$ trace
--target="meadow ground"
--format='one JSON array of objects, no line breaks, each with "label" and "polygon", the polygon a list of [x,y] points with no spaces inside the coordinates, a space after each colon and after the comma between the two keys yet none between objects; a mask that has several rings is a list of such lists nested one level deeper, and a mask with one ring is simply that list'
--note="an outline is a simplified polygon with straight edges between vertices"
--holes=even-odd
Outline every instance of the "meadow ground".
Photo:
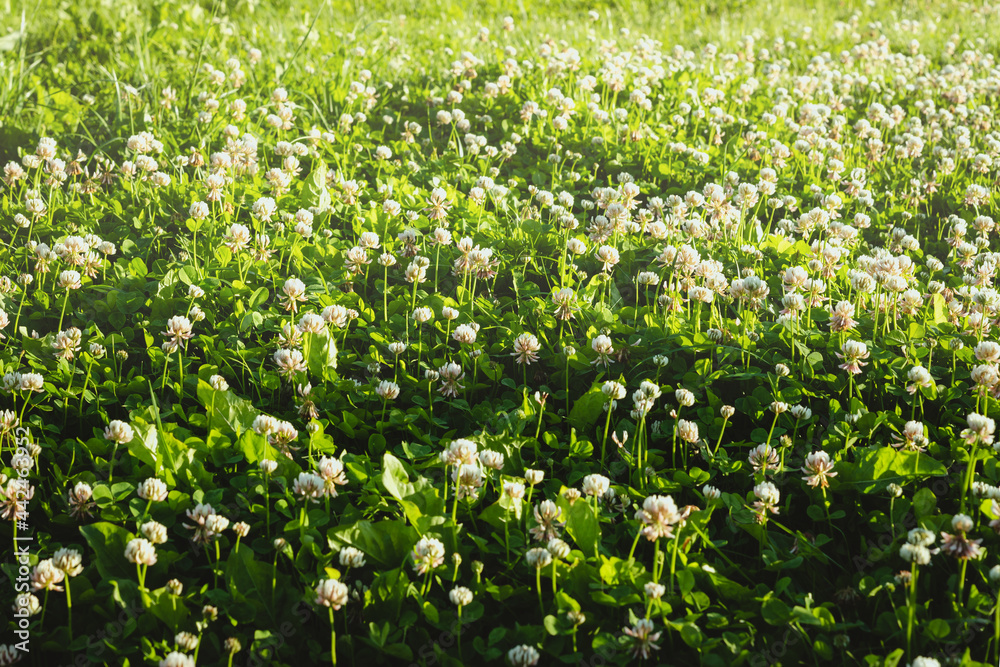
[{"label": "meadow ground", "polygon": [[524,665],[994,665],[1000,662],[1000,477],[994,419],[1000,410],[997,190],[1000,172],[998,4],[954,2],[484,2],[0,2],[0,534],[6,542],[2,603],[9,606],[0,665],[305,665],[309,664]]}]

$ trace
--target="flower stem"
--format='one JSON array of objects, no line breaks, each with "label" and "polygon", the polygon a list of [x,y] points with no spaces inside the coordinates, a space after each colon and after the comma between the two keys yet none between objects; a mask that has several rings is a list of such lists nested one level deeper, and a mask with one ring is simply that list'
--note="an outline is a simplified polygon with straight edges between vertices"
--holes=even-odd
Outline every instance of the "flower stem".
[{"label": "flower stem", "polygon": [[69,288],[65,292],[64,300],[61,312],[59,323],[56,331],[62,331],[62,326],[68,302],[69,294]]},{"label": "flower stem", "polygon": [[609,401],[608,406],[606,422],[602,443],[601,458],[601,468],[604,469],[605,465],[606,446],[610,425],[612,409],[612,403]]},{"label": "flower stem", "polygon": [[913,562],[911,566],[910,591],[908,606],[908,613],[906,639],[908,660],[912,660],[912,635],[915,616],[918,568],[917,563]]},{"label": "flower stem", "polygon": [[539,605],[541,614],[544,618],[544,608],[541,585],[541,568],[536,566],[536,585],[538,596]]},{"label": "flower stem", "polygon": [[68,626],[70,641],[72,641],[73,635],[72,610],[71,583],[71,578],[67,575],[65,578],[66,600],[68,619]]},{"label": "flower stem", "polygon": [[333,607],[328,608],[331,634],[331,665],[337,665],[336,652],[336,633],[334,620]]},{"label": "flower stem", "polygon": [[678,529],[674,537],[671,561],[670,580],[670,587],[669,589],[671,594],[673,593],[675,574],[677,555],[679,547],[678,543],[680,535],[680,526],[678,523]]}]

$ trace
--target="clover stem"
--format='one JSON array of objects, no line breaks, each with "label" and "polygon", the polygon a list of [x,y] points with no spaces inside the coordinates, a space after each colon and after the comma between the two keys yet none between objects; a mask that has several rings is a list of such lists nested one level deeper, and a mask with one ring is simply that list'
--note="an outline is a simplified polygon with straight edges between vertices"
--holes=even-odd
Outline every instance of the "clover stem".
[{"label": "clover stem", "polygon": [[70,641],[72,641],[73,634],[72,611],[71,580],[68,574],[65,578],[66,598],[67,611],[68,615],[68,626]]},{"label": "clover stem", "polygon": [[915,616],[918,568],[917,562],[911,563],[910,594],[908,604],[908,612],[906,638],[907,650],[908,659],[912,660],[912,634]]},{"label": "clover stem", "polygon": [[333,607],[328,608],[331,634],[331,665],[337,665],[336,650],[336,633],[334,620]]},{"label": "clover stem", "polygon": [[542,592],[541,585],[541,567],[536,567],[536,585],[538,596],[540,611],[544,618],[544,608]]},{"label": "clover stem", "polygon": [[62,331],[62,326],[65,314],[67,307],[69,295],[69,289],[66,289],[63,303],[59,323],[56,331]]},{"label": "clover stem", "polygon": [[677,555],[679,546],[680,528],[680,524],[678,524],[678,529],[673,540],[673,547],[671,560],[670,581],[670,587],[669,589],[671,594],[673,593],[675,574]]},{"label": "clover stem", "polygon": [[603,470],[605,466],[606,446],[610,425],[613,401],[607,404],[607,412],[606,423],[602,442],[601,459],[601,467]]}]

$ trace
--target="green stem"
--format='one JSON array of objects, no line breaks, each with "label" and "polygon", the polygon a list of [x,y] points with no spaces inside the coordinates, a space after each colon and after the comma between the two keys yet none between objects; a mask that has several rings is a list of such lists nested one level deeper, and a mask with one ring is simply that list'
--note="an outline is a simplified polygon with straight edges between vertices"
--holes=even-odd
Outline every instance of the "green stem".
[{"label": "green stem", "polygon": [[678,523],[678,530],[674,537],[671,562],[670,579],[670,585],[669,589],[671,594],[673,594],[675,574],[677,555],[679,547],[680,526]]},{"label": "green stem", "polygon": [[510,513],[509,510],[506,513],[504,524],[505,540],[505,548],[506,558],[505,562],[510,562],[509,549],[509,517]]},{"label": "green stem", "polygon": [[967,559],[963,559],[960,568],[960,572],[958,584],[958,588],[957,605],[960,606],[963,604],[965,578],[968,561]]},{"label": "green stem", "polygon": [[68,617],[68,626],[70,641],[72,641],[73,635],[72,610],[71,583],[71,579],[69,575],[65,576],[66,600]]},{"label": "green stem", "polygon": [[994,662],[1000,665],[1000,596],[998,596],[997,604],[996,604],[994,612]]},{"label": "green stem", "polygon": [[720,448],[725,428],[728,422],[728,417],[724,417],[724,422],[720,431],[720,432],[715,449],[713,453],[713,457],[716,456]]},{"label": "green stem", "polygon": [[612,413],[612,402],[608,403],[606,422],[602,443],[601,458],[601,468],[605,469],[606,447]]},{"label": "green stem", "polygon": [[965,481],[963,485],[962,494],[960,501],[960,513],[964,513],[968,494],[971,487],[974,475],[978,453],[976,448],[977,441],[970,447],[970,460],[967,469]]},{"label": "green stem", "polygon": [[544,618],[544,608],[542,592],[541,585],[541,568],[536,566],[536,585],[538,596],[540,611]]},{"label": "green stem", "polygon": [[64,301],[62,307],[59,324],[56,331],[62,331],[62,326],[68,302],[69,294],[69,288],[65,292]]},{"label": "green stem", "polygon": [[913,562],[911,566],[910,593],[908,605],[908,613],[906,637],[908,660],[912,660],[912,635],[915,616],[916,602],[918,567],[916,562]]},{"label": "green stem", "polygon": [[115,464],[115,460],[117,449],[119,445],[116,439],[113,449],[111,457],[109,460],[109,484],[113,483],[113,471]]},{"label": "green stem", "polygon": [[329,607],[328,609],[331,633],[331,665],[337,665],[336,650],[336,632],[335,628],[333,608]]},{"label": "green stem", "polygon": [[658,583],[660,578],[659,575],[658,567],[660,552],[660,544],[658,538],[654,543],[654,549],[653,576],[653,581]]}]

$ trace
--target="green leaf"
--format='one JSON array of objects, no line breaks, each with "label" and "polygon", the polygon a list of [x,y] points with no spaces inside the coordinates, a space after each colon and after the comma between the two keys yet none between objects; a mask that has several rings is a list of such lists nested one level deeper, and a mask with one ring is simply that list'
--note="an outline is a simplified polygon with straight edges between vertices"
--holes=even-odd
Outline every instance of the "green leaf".
[{"label": "green leaf", "polygon": [[213,387],[203,380],[199,379],[197,391],[199,402],[207,408],[209,420],[208,430],[217,430],[224,434],[233,433],[239,438],[244,431],[251,429],[255,418],[259,415],[258,410],[247,400],[237,397],[231,390],[217,391]]},{"label": "green leaf", "polygon": [[924,517],[931,515],[935,509],[937,499],[933,491],[928,488],[922,488],[914,494],[912,505],[913,512],[918,519]]},{"label": "green leaf", "polygon": [[249,310],[254,310],[260,308],[268,299],[270,295],[268,290],[264,287],[259,287],[251,296],[249,300],[248,307]]},{"label": "green leaf", "polygon": [[148,274],[148,270],[143,260],[138,257],[134,257],[129,263],[129,269],[131,274],[136,277],[146,277]]},{"label": "green leaf", "polygon": [[134,437],[126,445],[131,456],[146,464],[155,471],[157,467],[158,433],[155,424],[150,424],[136,417],[131,424],[134,432]]},{"label": "green leaf", "polygon": [[947,475],[947,468],[926,453],[900,451],[888,446],[859,451],[855,464],[838,463],[837,471],[842,474],[838,481],[858,485],[864,494],[883,489],[891,482],[903,482],[925,477]]},{"label": "green leaf", "polygon": [[130,579],[137,576],[136,566],[128,561],[125,556],[125,549],[129,540],[133,539],[134,535],[122,527],[106,522],[100,522],[80,527],[80,532],[96,555],[92,559],[103,579],[126,578]]},{"label": "green leaf", "polygon": [[567,531],[582,551],[587,555],[594,554],[598,548],[600,536],[600,528],[598,520],[594,513],[593,507],[585,500],[581,499],[571,505],[561,496],[558,503],[562,508],[566,519],[566,527]]},{"label": "green leaf", "polygon": [[234,599],[244,599],[252,604],[256,610],[267,614],[273,624],[277,623],[274,613],[271,591],[273,570],[270,565],[256,560],[253,556],[254,551],[244,544],[238,551],[231,551],[225,565],[225,578],[230,593]]},{"label": "green leaf", "polygon": [[938,325],[948,321],[946,302],[942,294],[934,294],[932,298],[933,310],[933,324]]},{"label": "green leaf", "polygon": [[900,648],[890,653],[885,659],[882,667],[896,667],[903,659],[905,654],[904,649]]},{"label": "green leaf", "polygon": [[950,628],[946,620],[940,619],[934,619],[922,627],[924,633],[931,638],[936,640],[940,640],[947,636],[950,632]]},{"label": "green leaf", "polygon": [[333,543],[353,546],[364,552],[376,567],[387,569],[393,569],[403,564],[418,538],[416,530],[401,520],[383,521],[375,523],[365,520],[350,526],[341,526],[333,528],[328,532],[328,537],[331,541],[331,548],[336,548]]},{"label": "green leaf", "polygon": [[693,590],[695,583],[695,578],[694,574],[691,570],[685,569],[678,572],[677,571],[678,585],[683,597]]},{"label": "green leaf", "polygon": [[258,434],[251,429],[244,432],[237,441],[237,445],[243,453],[246,460],[249,464],[254,464],[264,459],[268,459],[277,460],[272,458],[272,450],[268,444],[266,438],[262,435]]},{"label": "green leaf", "polygon": [[338,351],[335,341],[327,329],[317,333],[308,332],[303,335],[303,353],[310,373],[315,377],[330,381],[336,379],[335,371],[337,367],[337,359]]},{"label": "green leaf", "polygon": [[152,603],[148,610],[175,632],[179,630],[189,614],[188,610],[182,598],[174,598],[165,587],[149,592]]},{"label": "green leaf", "polygon": [[413,494],[413,485],[410,484],[408,475],[403,465],[393,454],[386,452],[383,456],[383,472],[381,478],[383,484],[390,495],[397,500],[401,501],[406,497]]},{"label": "green leaf", "polygon": [[772,625],[779,626],[787,624],[792,617],[792,611],[786,603],[776,598],[770,598],[763,603],[761,611],[762,616],[766,622]]},{"label": "green leaf", "polygon": [[223,245],[216,248],[214,255],[219,262],[221,267],[226,267],[231,262],[233,254],[229,248]]},{"label": "green leaf", "polygon": [[582,433],[587,432],[592,428],[603,413],[603,407],[606,402],[606,398],[599,385],[595,384],[591,389],[578,399],[574,404],[569,417],[570,424]]},{"label": "green leaf", "polygon": [[383,456],[383,471],[381,480],[388,493],[399,502],[403,509],[404,513],[411,523],[423,529],[429,526],[427,522],[428,518],[438,517],[444,510],[444,503],[437,491],[426,479],[421,478],[415,483],[410,483],[408,475],[402,463],[390,453],[386,452]]},{"label": "green leaf", "polygon": [[685,643],[694,648],[700,647],[704,641],[704,634],[698,626],[691,622],[685,623],[681,626],[681,636]]},{"label": "green leaf", "polygon": [[317,160],[313,165],[313,169],[308,177],[304,179],[300,199],[301,208],[314,208],[316,213],[324,213],[332,206],[332,199],[326,187],[327,165],[321,160]]}]

